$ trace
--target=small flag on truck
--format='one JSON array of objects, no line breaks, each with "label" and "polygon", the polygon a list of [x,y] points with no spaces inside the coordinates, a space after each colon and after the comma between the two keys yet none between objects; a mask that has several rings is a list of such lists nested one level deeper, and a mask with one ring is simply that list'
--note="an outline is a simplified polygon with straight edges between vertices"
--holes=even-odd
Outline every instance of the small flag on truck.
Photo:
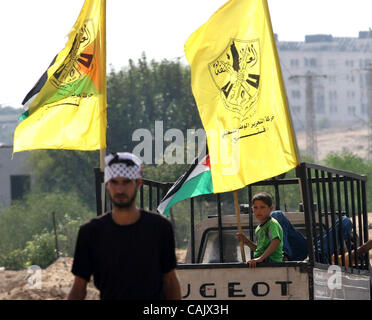
[{"label": "small flag on truck", "polygon": [[168,217],[170,208],[176,203],[189,198],[195,197],[199,195],[213,193],[213,189],[212,182],[209,156],[208,154],[203,156],[199,156],[190,167],[188,171],[181,176],[174,184],[162,200],[157,209],[161,213]]}]

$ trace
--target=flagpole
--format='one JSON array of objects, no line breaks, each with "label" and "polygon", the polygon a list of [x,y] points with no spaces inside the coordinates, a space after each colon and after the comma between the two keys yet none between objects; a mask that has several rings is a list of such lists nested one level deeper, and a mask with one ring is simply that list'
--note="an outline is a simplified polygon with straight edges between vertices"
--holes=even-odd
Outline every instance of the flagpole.
[{"label": "flagpole", "polygon": [[[103,183],[101,183],[101,199],[102,209],[101,213],[104,214],[105,212],[105,184]],[[104,165],[105,167],[104,160],[106,152],[106,149],[100,149],[100,168],[101,172],[104,172]]]},{"label": "flagpole", "polygon": [[[237,218],[237,222],[238,232],[242,234],[242,230],[240,216],[240,211],[238,199],[238,193],[236,189],[234,192],[233,190],[234,200],[235,211]],[[244,243],[242,239],[240,242],[240,244],[241,254],[243,262],[246,262],[246,260],[244,248]]]},{"label": "flagpole", "polygon": [[[103,35],[103,48],[104,46],[103,53],[103,85],[104,90],[103,99],[104,99],[103,103],[105,107],[105,112],[107,112],[107,91],[106,86],[107,88],[106,69],[106,57],[107,53],[106,46],[106,0],[103,0],[103,12],[102,14],[103,18],[102,25],[103,31],[102,29]],[[105,163],[104,160],[106,153],[106,148],[102,148],[104,149],[100,149],[100,168],[101,172],[104,172]],[[101,192],[102,214],[106,213],[105,212],[105,185],[103,182],[101,185]],[[107,120],[107,116],[106,114],[106,118]]]}]

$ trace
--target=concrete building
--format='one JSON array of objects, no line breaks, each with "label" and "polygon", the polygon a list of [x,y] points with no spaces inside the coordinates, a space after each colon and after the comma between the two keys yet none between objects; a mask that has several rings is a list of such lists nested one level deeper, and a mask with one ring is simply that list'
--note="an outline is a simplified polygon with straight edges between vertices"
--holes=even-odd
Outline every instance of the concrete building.
[{"label": "concrete building", "polygon": [[308,92],[310,80],[312,88],[316,121],[318,127],[342,126],[356,124],[367,126],[368,118],[368,94],[372,94],[367,88],[372,86],[372,31],[360,32],[358,38],[337,38],[330,35],[307,35],[304,42],[294,42],[278,41],[277,45],[285,86],[293,120],[296,130],[305,129],[306,111],[306,96]]},{"label": "concrete building", "polygon": [[18,123],[18,119],[19,115],[17,114],[0,114],[0,143],[8,144],[12,144],[13,133]]},{"label": "concrete building", "polygon": [[10,146],[0,144],[0,206],[10,206],[13,200],[21,198],[23,195],[31,189],[31,176],[30,171],[27,167],[26,162],[27,152],[15,153],[12,160],[12,152],[13,148]]}]

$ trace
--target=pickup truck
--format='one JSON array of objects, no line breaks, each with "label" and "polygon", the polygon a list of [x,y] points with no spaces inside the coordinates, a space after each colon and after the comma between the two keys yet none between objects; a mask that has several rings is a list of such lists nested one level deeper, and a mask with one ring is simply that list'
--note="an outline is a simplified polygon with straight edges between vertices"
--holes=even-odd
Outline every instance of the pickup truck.
[{"label": "pickup truck", "polygon": [[[181,286],[183,299],[200,300],[240,300],[244,299],[255,300],[329,300],[371,300],[371,266],[368,254],[351,258],[357,248],[338,247],[336,238],[328,237],[334,244],[333,260],[325,263],[323,248],[320,252],[315,249],[318,237],[332,228],[336,236],[336,221],[344,215],[351,219],[354,226],[352,234],[353,240],[358,246],[368,241],[367,195],[366,190],[367,176],[302,162],[296,170],[296,179],[275,178],[255,183],[246,187],[250,200],[255,188],[264,186],[274,190],[275,209],[281,209],[284,196],[281,186],[296,185],[301,195],[301,212],[284,212],[295,228],[304,234],[307,239],[308,257],[302,261],[285,261],[278,263],[259,263],[256,268],[251,268],[243,261],[240,246],[236,239],[237,219],[233,212],[222,212],[220,195],[216,194],[217,204],[217,212],[195,224],[194,198],[186,200],[190,202],[190,235],[185,259],[178,264],[177,271]],[[154,212],[161,198],[173,184],[144,180],[139,197],[139,206]],[[255,242],[254,230],[258,224],[248,204],[241,206],[241,227],[250,240]],[[97,214],[101,212],[100,190],[104,175],[96,168]],[[248,246],[244,246],[245,254],[247,261],[253,256]]]}]

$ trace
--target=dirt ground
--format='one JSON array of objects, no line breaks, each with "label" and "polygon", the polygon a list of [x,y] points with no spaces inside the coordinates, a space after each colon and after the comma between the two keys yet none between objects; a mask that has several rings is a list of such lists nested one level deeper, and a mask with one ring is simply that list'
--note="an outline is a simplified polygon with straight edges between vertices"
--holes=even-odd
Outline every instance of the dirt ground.
[{"label": "dirt ground", "polygon": [[[32,272],[28,273],[28,270],[15,271],[7,270],[0,271],[0,300],[65,300],[71,288],[73,281],[73,276],[71,272],[72,258],[67,257],[65,258],[60,258],[53,264],[41,271],[41,288],[37,287],[37,282],[33,280],[37,274]],[[99,300],[99,295],[98,291],[94,286],[92,281],[89,282],[86,300]],[[176,250],[177,258],[180,262],[184,260],[186,254],[186,250]]]},{"label": "dirt ground", "polygon": [[[37,287],[35,282],[28,283],[31,279],[32,273],[28,273],[28,270],[14,271],[6,271],[0,272],[0,300],[61,300],[65,299],[71,287],[73,280],[73,276],[70,271],[72,263],[72,258],[60,258],[53,264],[46,269],[41,270],[41,288]],[[99,298],[98,292],[91,283],[89,283],[87,295],[87,299],[92,300],[98,300]]]},{"label": "dirt ground", "polygon": [[[317,131],[317,138],[318,160],[324,159],[327,154],[331,152],[341,152],[344,148],[363,158],[368,158],[367,149],[368,151],[368,130],[366,127],[356,126],[350,126],[339,129],[335,128],[331,129],[323,129]],[[301,151],[306,151],[306,135],[304,130],[300,132],[296,132],[296,136],[298,147]]]}]

